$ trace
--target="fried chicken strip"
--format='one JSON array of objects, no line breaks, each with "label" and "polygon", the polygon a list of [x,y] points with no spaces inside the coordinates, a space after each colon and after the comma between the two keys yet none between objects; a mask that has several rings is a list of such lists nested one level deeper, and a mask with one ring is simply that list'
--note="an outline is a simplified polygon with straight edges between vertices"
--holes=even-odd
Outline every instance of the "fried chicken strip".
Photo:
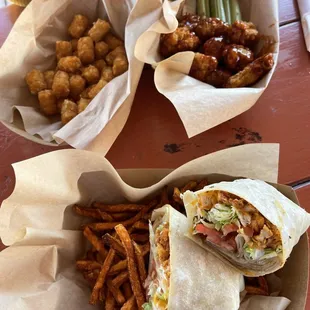
[{"label": "fried chicken strip", "polygon": [[248,65],[241,71],[229,78],[225,86],[227,88],[232,88],[249,86],[253,84],[259,80],[262,76],[272,69],[274,62],[272,53],[269,53],[257,59]]},{"label": "fried chicken strip", "polygon": [[161,35],[160,44],[160,54],[165,57],[169,57],[174,54],[184,51],[194,51],[198,48],[200,41],[198,37],[186,27],[178,27],[173,33],[163,34]]}]

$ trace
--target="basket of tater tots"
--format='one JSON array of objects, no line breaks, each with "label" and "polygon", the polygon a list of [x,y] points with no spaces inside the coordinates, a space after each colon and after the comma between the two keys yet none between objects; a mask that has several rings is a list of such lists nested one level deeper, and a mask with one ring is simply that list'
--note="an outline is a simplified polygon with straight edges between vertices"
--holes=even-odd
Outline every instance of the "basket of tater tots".
[{"label": "basket of tater tots", "polygon": [[253,106],[267,87],[275,69],[279,51],[278,0],[179,0],[175,1],[163,0],[161,6],[162,10],[157,21],[139,37],[135,49],[135,54],[138,59],[153,66],[155,71],[154,80],[157,90],[170,100],[175,107],[183,123],[188,136],[191,137],[220,124],[244,112]]},{"label": "basket of tater tots", "polygon": [[[12,130],[39,143],[55,145],[66,143],[76,148],[85,148],[92,149],[92,145],[100,145],[100,151],[106,152],[112,144],[126,122],[144,64],[136,59],[133,52],[136,40],[151,23],[144,28],[136,20],[140,14],[138,5],[134,8],[136,1],[132,0],[117,2],[110,0],[80,1],[71,1],[67,0],[53,1],[33,0],[20,16],[0,51],[0,87],[1,107],[0,120]],[[113,121],[113,126],[106,126]]]}]

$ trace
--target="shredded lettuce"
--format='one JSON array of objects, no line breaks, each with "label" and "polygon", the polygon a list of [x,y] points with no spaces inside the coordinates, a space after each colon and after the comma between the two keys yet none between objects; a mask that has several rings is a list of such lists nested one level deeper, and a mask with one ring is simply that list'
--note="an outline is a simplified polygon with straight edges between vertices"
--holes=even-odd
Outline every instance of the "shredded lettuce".
[{"label": "shredded lettuce", "polygon": [[228,224],[235,223],[238,219],[236,211],[232,206],[228,206],[223,204],[218,203],[214,205],[214,206],[207,214],[207,220],[210,222],[215,224],[215,228],[216,230],[220,230],[224,225]]},{"label": "shredded lettuce", "polygon": [[245,259],[252,260],[258,260],[262,258],[266,252],[263,250],[252,248],[247,245],[245,245],[244,248],[244,255]]},{"label": "shredded lettuce", "polygon": [[144,303],[142,306],[143,310],[152,310],[152,306],[150,301],[149,303]]}]

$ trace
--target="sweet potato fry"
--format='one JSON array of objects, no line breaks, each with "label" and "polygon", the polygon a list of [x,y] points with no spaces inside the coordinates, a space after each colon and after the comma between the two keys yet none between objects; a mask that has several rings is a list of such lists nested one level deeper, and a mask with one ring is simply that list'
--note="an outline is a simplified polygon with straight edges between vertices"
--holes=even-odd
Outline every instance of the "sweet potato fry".
[{"label": "sweet potato fry", "polygon": [[182,206],[183,202],[180,196],[181,194],[180,190],[176,187],[174,187],[172,199],[179,204],[181,204]]},{"label": "sweet potato fry", "polygon": [[138,270],[139,272],[140,278],[142,285],[143,285],[147,277],[147,274],[145,266],[144,258],[142,254],[142,252],[138,244],[133,241],[134,248],[136,261],[138,266]]},{"label": "sweet potato fry", "polygon": [[115,256],[115,251],[114,249],[110,249],[102,267],[94,287],[91,295],[89,303],[93,305],[97,304],[99,297],[99,292],[103,287],[108,272],[112,264],[113,260]]},{"label": "sweet potato fry", "polygon": [[107,283],[108,288],[111,292],[118,305],[123,305],[125,302],[126,301],[124,296],[120,290],[120,289],[114,286],[111,280],[108,280]]},{"label": "sweet potato fry", "polygon": [[266,277],[260,276],[262,277],[258,277],[258,282],[260,287],[265,291],[267,295],[269,295],[269,291],[268,284],[265,278]]},{"label": "sweet potato fry", "polygon": [[129,275],[127,271],[124,271],[122,272],[116,277],[112,280],[112,285],[118,288],[129,279]]},{"label": "sweet potato fry", "polygon": [[133,213],[125,212],[121,213],[112,213],[111,216],[112,216],[114,220],[119,221],[126,220],[132,217],[133,215]]},{"label": "sweet potato fry", "polygon": [[117,225],[115,228],[116,232],[120,238],[121,241],[125,249],[127,258],[128,266],[129,277],[133,292],[137,302],[138,307],[140,310],[143,304],[144,304],[145,300],[143,289],[140,280],[137,268],[135,261],[135,257],[134,248],[130,237],[126,229],[123,225]]},{"label": "sweet potato fry", "polygon": [[121,309],[122,310],[130,310],[134,309],[136,302],[134,295],[130,297],[124,304]]},{"label": "sweet potato fry", "polygon": [[96,270],[86,271],[83,273],[84,278],[90,282],[91,280],[93,284],[92,287],[94,286],[97,279],[99,275],[100,271],[99,269],[94,269]]},{"label": "sweet potato fry", "polygon": [[109,214],[108,213],[98,209],[94,209],[94,210],[98,210],[97,211],[100,215],[103,221],[109,222],[113,222],[114,220],[114,218]]},{"label": "sweet potato fry", "polygon": [[200,181],[199,182],[196,187],[195,190],[196,191],[203,189],[204,187],[208,185],[208,181],[207,179],[203,179]]},{"label": "sweet potato fry", "polygon": [[143,230],[149,231],[147,230],[149,230],[149,226],[147,222],[140,220],[136,222],[132,225],[132,229]]},{"label": "sweet potato fry", "polygon": [[115,303],[116,303],[112,293],[108,290],[106,297],[105,310],[114,310],[115,308]]},{"label": "sweet potato fry", "polygon": [[99,293],[99,300],[100,302],[104,302],[105,300],[104,288],[102,288]]},{"label": "sweet potato fry", "polygon": [[139,246],[143,256],[147,255],[150,251],[150,244],[148,241],[146,244],[140,245]]},{"label": "sweet potato fry", "polygon": [[105,244],[109,245],[112,248],[120,255],[123,257],[126,257],[126,253],[124,248],[121,242],[114,237],[109,234],[105,234],[102,239],[104,243]]},{"label": "sweet potato fry", "polygon": [[118,262],[110,268],[108,275],[111,276],[109,275],[114,275],[119,273],[119,272],[127,269],[127,259],[123,260],[122,260]]},{"label": "sweet potato fry", "polygon": [[113,229],[116,226],[120,224],[121,224],[126,227],[127,227],[133,224],[139,220],[140,220],[143,215],[149,211],[152,206],[144,206],[144,208],[138,213],[133,217],[129,219],[122,222],[118,222],[102,223],[95,223],[87,224],[87,226],[96,231],[100,232]]},{"label": "sweet potato fry", "polygon": [[131,204],[122,204],[112,205],[104,204],[99,202],[95,202],[93,206],[96,208],[98,208],[106,212],[115,213],[132,212],[136,212],[141,210],[146,207],[147,207],[147,205]]},{"label": "sweet potato fry", "polygon": [[77,205],[75,205],[74,204],[73,209],[77,214],[82,216],[89,217],[97,219],[101,219],[102,218],[99,212],[99,210],[85,207],[81,207]]},{"label": "sweet potato fry", "polygon": [[188,190],[194,190],[197,185],[197,182],[195,181],[190,181],[180,190],[181,192],[182,193],[183,193]]},{"label": "sweet potato fry", "polygon": [[163,190],[162,188],[161,197],[161,201],[160,203],[162,206],[166,204],[169,204],[168,191],[168,186],[164,186]]},{"label": "sweet potato fry", "polygon": [[248,285],[247,286],[246,284],[245,289],[249,295],[257,295],[268,296],[268,294],[264,289],[260,287],[256,287]]},{"label": "sweet potato fry", "polygon": [[88,270],[88,271],[96,269],[101,269],[101,264],[95,261],[85,260],[78,260],[76,263],[76,268],[79,270]]},{"label": "sweet potato fry", "polygon": [[100,254],[101,255],[103,259],[107,256],[107,251],[104,246],[103,242],[92,232],[90,228],[86,226],[83,232],[85,237],[86,237],[95,248]]},{"label": "sweet potato fry", "polygon": [[128,300],[129,298],[133,296],[133,294],[130,283],[129,281],[128,281],[124,283],[121,288],[122,288],[123,291],[126,299]]},{"label": "sweet potato fry", "polygon": [[135,242],[142,243],[147,242],[149,239],[149,234],[131,234],[132,241],[133,239]]}]

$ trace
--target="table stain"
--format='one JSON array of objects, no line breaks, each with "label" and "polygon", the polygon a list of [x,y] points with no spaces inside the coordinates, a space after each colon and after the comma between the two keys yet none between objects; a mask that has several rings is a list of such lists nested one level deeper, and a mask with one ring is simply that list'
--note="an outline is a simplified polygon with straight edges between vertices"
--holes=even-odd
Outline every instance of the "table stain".
[{"label": "table stain", "polygon": [[183,144],[180,144],[172,143],[170,144],[165,144],[164,147],[164,151],[169,153],[171,154],[176,153],[182,151],[183,147]]},{"label": "table stain", "polygon": [[231,147],[243,145],[249,143],[259,143],[263,140],[262,139],[261,135],[257,132],[251,130],[244,127],[240,127],[238,128],[233,128],[234,134],[234,135],[233,139],[229,141],[225,140],[221,140],[217,142],[227,145],[227,147]]}]

